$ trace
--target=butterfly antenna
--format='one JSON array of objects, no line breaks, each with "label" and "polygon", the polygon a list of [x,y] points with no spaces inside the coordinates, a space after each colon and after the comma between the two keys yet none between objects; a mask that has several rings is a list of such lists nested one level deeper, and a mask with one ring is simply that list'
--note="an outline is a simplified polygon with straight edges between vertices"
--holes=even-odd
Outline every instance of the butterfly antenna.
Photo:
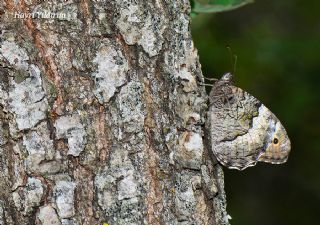
[{"label": "butterfly antenna", "polygon": [[233,72],[234,76],[235,75],[236,69],[237,59],[237,55],[234,54],[234,59]]},{"label": "butterfly antenna", "polygon": [[237,55],[233,53],[233,52],[230,46],[226,46],[226,47],[229,51],[231,59],[232,66],[233,70],[232,68],[232,74],[235,75],[236,69],[237,59]]}]

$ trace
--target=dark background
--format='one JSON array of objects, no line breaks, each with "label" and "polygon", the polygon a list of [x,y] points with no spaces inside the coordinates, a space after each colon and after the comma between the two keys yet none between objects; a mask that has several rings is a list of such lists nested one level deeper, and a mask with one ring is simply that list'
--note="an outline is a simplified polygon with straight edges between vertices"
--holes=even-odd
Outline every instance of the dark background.
[{"label": "dark background", "polygon": [[319,224],[320,208],[320,85],[320,1],[284,0],[258,0],[254,3],[233,11],[217,14],[200,14],[192,19],[192,33],[195,44],[199,52],[204,76],[220,78],[223,73],[233,70],[229,52],[225,46],[229,45],[238,57],[236,72],[236,85],[247,91],[259,99],[279,118],[286,129],[291,140],[292,148],[288,163],[281,165],[275,165],[260,163],[256,166],[240,172],[233,170],[224,169],[228,205],[227,209],[232,218],[231,223],[237,225],[266,225]]}]

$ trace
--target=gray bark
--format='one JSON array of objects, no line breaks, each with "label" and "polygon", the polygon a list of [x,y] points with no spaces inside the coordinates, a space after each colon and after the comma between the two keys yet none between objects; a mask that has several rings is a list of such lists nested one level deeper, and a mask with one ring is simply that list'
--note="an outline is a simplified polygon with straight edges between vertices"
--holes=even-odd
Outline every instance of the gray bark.
[{"label": "gray bark", "polygon": [[[0,3],[1,30],[0,49],[1,70],[0,81],[0,224],[215,224],[227,224],[227,219],[222,170],[205,146],[203,130],[207,96],[203,87],[198,84],[202,77],[198,56],[191,39],[189,14],[190,8],[188,0],[169,1],[165,0],[147,1],[138,0],[90,1],[20,1],[6,0]],[[44,18],[49,11],[52,18]]]}]

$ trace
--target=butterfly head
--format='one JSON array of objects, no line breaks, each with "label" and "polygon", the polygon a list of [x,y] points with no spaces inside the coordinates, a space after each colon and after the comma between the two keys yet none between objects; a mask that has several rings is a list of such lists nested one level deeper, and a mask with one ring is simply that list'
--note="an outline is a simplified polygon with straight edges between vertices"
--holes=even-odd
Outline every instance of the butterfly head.
[{"label": "butterfly head", "polygon": [[227,73],[225,74],[221,77],[222,82],[223,81],[228,82],[232,82],[233,80],[233,75],[231,73]]},{"label": "butterfly head", "polygon": [[266,148],[259,158],[259,161],[266,162],[274,164],[279,164],[284,163],[287,161],[291,148],[291,144],[288,136],[284,128],[281,123],[277,121],[274,126],[273,132],[270,132],[270,135],[268,139],[268,143],[266,143]]}]

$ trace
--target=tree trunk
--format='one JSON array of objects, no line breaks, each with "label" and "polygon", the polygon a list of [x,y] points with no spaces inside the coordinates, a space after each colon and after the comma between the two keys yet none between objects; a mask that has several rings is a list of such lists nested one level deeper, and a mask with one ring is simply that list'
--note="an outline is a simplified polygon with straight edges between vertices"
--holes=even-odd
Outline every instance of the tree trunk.
[{"label": "tree trunk", "polygon": [[0,3],[1,30],[0,49],[1,70],[0,81],[0,115],[1,119],[0,142],[0,224],[131,224],[228,224],[227,219],[222,170],[205,146],[203,127],[207,105],[205,89],[198,83],[203,79],[197,53],[193,45],[190,32],[190,6],[188,0],[169,1],[164,0],[64,1],[6,0]]}]

